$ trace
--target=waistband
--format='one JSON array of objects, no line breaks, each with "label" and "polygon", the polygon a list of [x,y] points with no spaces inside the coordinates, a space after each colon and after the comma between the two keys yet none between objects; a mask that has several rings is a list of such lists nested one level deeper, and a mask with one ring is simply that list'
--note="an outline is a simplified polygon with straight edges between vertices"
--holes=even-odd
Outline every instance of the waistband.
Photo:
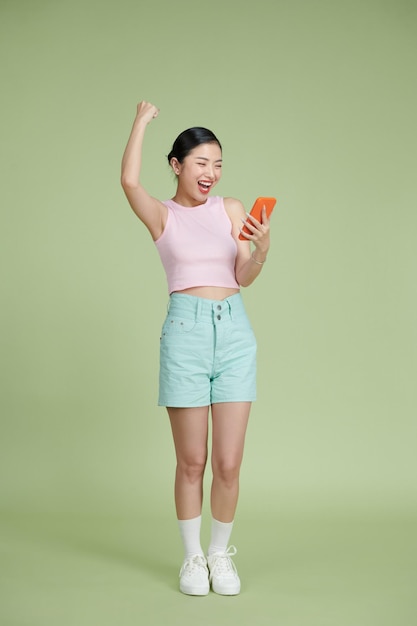
[{"label": "waistband", "polygon": [[173,315],[178,314],[188,319],[192,319],[196,321],[204,321],[212,323],[217,323],[239,317],[246,316],[243,300],[239,292],[223,300],[211,300],[186,294],[176,293],[170,295],[168,307],[168,313]]}]

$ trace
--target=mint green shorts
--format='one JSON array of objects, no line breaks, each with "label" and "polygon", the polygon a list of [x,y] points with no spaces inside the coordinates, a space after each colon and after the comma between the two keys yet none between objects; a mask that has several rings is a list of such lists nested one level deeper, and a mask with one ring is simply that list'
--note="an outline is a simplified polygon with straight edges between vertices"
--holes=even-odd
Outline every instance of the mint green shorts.
[{"label": "mint green shorts", "polygon": [[207,406],[213,403],[254,401],[256,397],[256,339],[246,314],[240,292],[219,302],[184,294],[173,293],[170,297],[168,312],[162,328],[160,349],[159,397],[157,405],[169,407],[192,407]]}]

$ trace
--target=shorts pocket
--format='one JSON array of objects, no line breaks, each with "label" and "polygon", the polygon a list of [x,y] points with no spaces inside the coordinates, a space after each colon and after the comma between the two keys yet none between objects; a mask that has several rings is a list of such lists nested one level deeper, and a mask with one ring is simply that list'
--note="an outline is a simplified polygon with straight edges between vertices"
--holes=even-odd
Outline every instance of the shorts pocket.
[{"label": "shorts pocket", "polygon": [[254,350],[256,353],[257,346],[257,342],[255,334],[248,318],[243,318],[238,321],[234,321],[232,327],[229,337],[229,345],[235,350],[240,351],[238,350],[249,351]]},{"label": "shorts pocket", "polygon": [[196,321],[176,316],[168,315],[163,325],[162,330],[162,336],[184,334],[191,332],[196,326]]}]

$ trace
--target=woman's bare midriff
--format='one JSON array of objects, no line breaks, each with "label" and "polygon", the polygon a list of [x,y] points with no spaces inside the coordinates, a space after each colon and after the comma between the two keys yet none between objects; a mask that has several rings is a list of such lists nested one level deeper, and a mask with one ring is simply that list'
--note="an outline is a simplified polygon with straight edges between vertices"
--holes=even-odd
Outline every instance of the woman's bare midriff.
[{"label": "woman's bare midriff", "polygon": [[211,300],[222,300],[227,298],[237,293],[239,293],[239,289],[235,288],[228,288],[212,286],[202,286],[200,287],[194,287],[179,291],[174,292],[177,293],[181,293]]}]

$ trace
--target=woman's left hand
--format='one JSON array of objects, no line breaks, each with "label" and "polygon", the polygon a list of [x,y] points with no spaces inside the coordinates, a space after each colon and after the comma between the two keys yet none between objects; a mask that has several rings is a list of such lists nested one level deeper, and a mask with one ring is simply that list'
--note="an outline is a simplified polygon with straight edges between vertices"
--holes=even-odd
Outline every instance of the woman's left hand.
[{"label": "woman's left hand", "polygon": [[252,234],[242,233],[244,237],[253,243],[255,247],[260,253],[265,254],[268,252],[270,244],[270,222],[267,216],[265,207],[263,207],[261,215],[261,222],[248,213],[246,221],[242,219],[243,223]]}]

